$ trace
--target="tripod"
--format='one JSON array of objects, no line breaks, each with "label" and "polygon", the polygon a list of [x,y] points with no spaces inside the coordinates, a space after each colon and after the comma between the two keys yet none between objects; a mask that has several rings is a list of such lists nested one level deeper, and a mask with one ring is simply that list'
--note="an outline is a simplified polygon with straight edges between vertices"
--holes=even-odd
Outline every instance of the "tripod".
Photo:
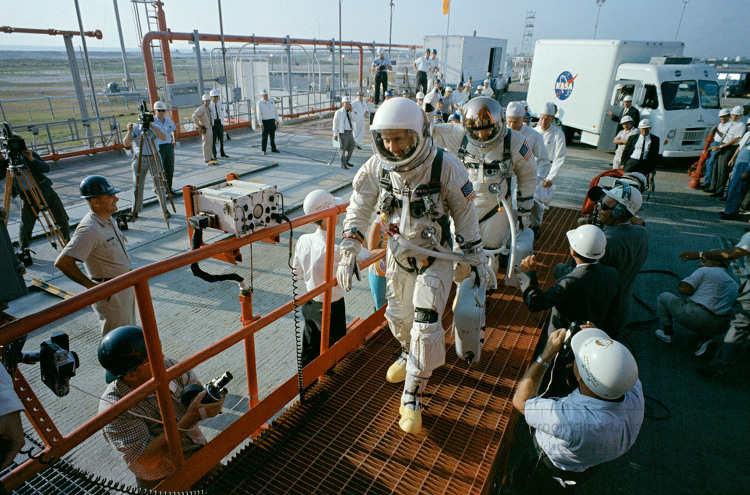
[{"label": "tripod", "polygon": [[[168,211],[167,197],[172,205],[173,210],[176,214],[176,209],[170,189],[164,171],[159,152],[148,129],[144,127],[140,139],[138,161],[136,175],[137,179],[134,191],[134,202],[131,217],[133,222],[137,216],[136,205],[138,196],[144,186],[141,182],[140,178],[144,157],[149,171],[153,179],[156,196],[163,213],[167,225],[169,228],[169,219],[171,215]],[[148,154],[143,154],[144,146],[146,146]]]},{"label": "tripod", "polygon": [[[10,211],[10,206],[13,186],[16,185],[25,201],[29,204],[35,217],[40,220],[40,223],[45,234],[51,245],[56,249],[58,245],[65,246],[66,242],[55,219],[50,210],[49,206],[33,176],[25,165],[19,165],[11,164],[6,171],[6,185],[4,193],[4,207],[7,213]],[[5,216],[5,223],[7,227],[9,215]]]}]

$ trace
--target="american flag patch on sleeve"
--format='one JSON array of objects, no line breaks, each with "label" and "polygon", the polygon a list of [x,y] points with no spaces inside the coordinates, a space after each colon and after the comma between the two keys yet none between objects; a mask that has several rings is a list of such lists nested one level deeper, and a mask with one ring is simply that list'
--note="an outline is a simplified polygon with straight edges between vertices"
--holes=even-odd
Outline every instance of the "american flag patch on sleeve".
[{"label": "american flag patch on sleeve", "polygon": [[531,158],[532,154],[532,153],[525,139],[519,151],[526,161],[527,161]]},{"label": "american flag patch on sleeve", "polygon": [[470,180],[469,180],[461,187],[461,191],[467,201],[469,201],[473,200],[475,196],[475,192],[473,188],[472,184]]}]

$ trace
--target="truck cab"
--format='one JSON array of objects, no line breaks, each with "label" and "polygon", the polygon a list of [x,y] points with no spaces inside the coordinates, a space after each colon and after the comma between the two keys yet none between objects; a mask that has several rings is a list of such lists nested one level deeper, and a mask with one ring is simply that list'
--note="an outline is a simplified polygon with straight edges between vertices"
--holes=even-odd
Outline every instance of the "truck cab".
[{"label": "truck cab", "polygon": [[[656,57],[648,64],[626,63],[618,67],[611,93],[610,104],[613,112],[618,114],[622,98],[626,95],[633,96],[633,104],[639,109],[641,119],[648,118],[652,126],[651,133],[659,137],[661,141],[660,151],[663,156],[671,158],[690,157],[699,155],[704,148],[705,140],[716,120],[716,113],[720,107],[719,88],[715,69],[709,65],[682,63],[674,63],[668,58]],[[610,134],[614,132],[611,128],[608,133],[603,130],[602,134]],[[682,62],[686,59],[676,59]]]}]

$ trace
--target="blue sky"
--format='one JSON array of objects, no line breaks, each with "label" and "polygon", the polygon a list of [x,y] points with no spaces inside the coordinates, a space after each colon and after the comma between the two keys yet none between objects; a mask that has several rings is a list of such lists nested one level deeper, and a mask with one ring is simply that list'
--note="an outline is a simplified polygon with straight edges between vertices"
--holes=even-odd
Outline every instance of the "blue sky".
[{"label": "blue sky", "polygon": [[[452,0],[449,34],[488,36],[508,39],[509,52],[520,49],[526,12],[536,11],[534,38],[592,38],[598,9],[595,0],[532,0],[511,2],[503,0]],[[338,38],[338,0],[222,0],[225,33],[310,38]],[[750,57],[750,0],[689,0],[677,40],[685,42],[685,55],[700,57]],[[601,9],[597,39],[674,40],[684,0],[606,0]],[[9,26],[77,30],[78,26],[73,0],[0,0],[1,24]],[[424,35],[445,34],[449,17],[442,15],[442,0],[394,0],[393,43],[421,44]],[[342,0],[342,38],[350,40],[387,42],[389,31],[389,0]],[[218,0],[164,0],[167,22],[173,31],[183,32],[195,29],[209,33],[219,33]],[[104,40],[88,40],[89,48],[119,47],[112,0],[79,0],[85,30],[103,30]],[[0,34],[0,46],[20,48],[41,45],[63,47],[62,40],[43,35]],[[131,1],[118,0],[126,45],[131,48],[138,46]]]}]

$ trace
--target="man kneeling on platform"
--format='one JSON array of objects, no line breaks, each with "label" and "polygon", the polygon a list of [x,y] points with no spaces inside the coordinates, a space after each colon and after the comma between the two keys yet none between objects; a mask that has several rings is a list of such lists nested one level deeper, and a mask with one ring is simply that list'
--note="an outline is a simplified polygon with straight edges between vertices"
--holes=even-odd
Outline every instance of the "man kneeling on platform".
[{"label": "man kneeling on platform", "polygon": [[[602,330],[590,327],[580,330],[570,338],[567,329],[558,329],[551,334],[543,351],[521,379],[513,398],[513,404],[525,418],[532,431],[534,451],[514,470],[508,481],[522,492],[525,483],[526,493],[551,493],[573,489],[594,474],[596,466],[618,458],[630,449],[636,440],[644,418],[644,397],[635,359],[624,345],[611,339]],[[567,349],[572,350],[574,360],[572,370],[579,387],[562,398],[544,398],[537,396],[539,387],[547,369],[556,358],[562,358]]]},{"label": "man kneeling on platform", "polygon": [[[125,462],[135,476],[137,487],[153,489],[165,478],[174,472],[175,468],[171,460],[156,394],[152,394],[104,427],[103,432],[105,438]],[[102,339],[98,349],[98,360],[105,369],[108,386],[99,405],[99,413],[103,412],[125,396],[145,383],[152,377],[150,364],[142,329],[136,326],[124,326],[113,330]],[[170,382],[169,387],[183,454],[188,459],[207,443],[206,439],[198,424],[202,419],[211,418],[221,413],[224,399],[204,404],[205,390],[197,394],[186,407],[181,400],[182,392],[192,384],[201,385],[195,374],[191,370]],[[177,361],[164,357],[166,369],[176,365]]]}]

